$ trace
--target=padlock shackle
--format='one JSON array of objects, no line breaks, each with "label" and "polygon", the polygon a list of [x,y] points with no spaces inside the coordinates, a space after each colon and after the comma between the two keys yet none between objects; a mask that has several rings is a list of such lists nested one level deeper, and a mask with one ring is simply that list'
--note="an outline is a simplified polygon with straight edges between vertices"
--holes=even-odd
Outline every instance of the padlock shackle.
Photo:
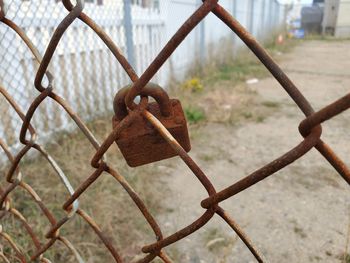
[{"label": "padlock shackle", "polygon": [[[148,83],[141,91],[139,95],[142,96],[149,96],[155,99],[155,100],[159,105],[160,111],[163,117],[168,117],[172,115],[172,108],[169,96],[159,85],[152,83]],[[128,110],[125,101],[126,96],[133,85],[129,85],[119,90],[114,99],[113,105],[115,114],[115,118],[119,121],[125,118],[128,114]]]}]

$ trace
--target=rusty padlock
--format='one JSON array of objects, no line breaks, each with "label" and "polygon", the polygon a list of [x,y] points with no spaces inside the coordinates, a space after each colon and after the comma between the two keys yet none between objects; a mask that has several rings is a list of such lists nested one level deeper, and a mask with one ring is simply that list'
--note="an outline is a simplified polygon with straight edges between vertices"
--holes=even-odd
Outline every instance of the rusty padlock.
[{"label": "rusty padlock", "polygon": [[[124,129],[116,140],[117,144],[129,166],[135,167],[151,163],[173,157],[177,155],[176,153],[166,141],[151,124],[140,114],[128,127]],[[147,110],[151,113],[161,122],[184,149],[188,153],[191,148],[186,119],[181,105],[180,101],[176,99],[170,99],[167,93],[159,86],[153,83],[149,83],[144,87],[139,95],[155,98],[155,102],[148,103]],[[130,84],[119,91],[116,95],[114,101],[114,107],[115,115],[113,118],[113,129],[117,126],[121,120],[125,118],[130,113],[125,104],[125,97],[132,86]]]}]

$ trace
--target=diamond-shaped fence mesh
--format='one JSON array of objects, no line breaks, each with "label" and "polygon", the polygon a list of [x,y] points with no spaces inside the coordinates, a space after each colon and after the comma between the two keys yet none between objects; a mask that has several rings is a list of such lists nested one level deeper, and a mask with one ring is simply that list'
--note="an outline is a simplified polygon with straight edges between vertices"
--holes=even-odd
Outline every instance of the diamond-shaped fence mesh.
[{"label": "diamond-shaped fence mesh", "polygon": [[[1,106],[0,145],[7,163],[5,176],[8,184],[0,190],[1,218],[11,215],[22,230],[11,236],[6,228],[0,227],[1,248],[0,257],[4,262],[28,262],[32,261],[49,262],[49,253],[59,243],[79,262],[84,262],[84,258],[70,241],[64,237],[64,228],[70,221],[79,219],[89,225],[116,262],[123,262],[123,257],[115,245],[88,214],[80,208],[79,200],[102,174],[108,174],[117,180],[141,212],[154,233],[153,243],[145,244],[142,249],[144,256],[137,262],[150,262],[157,258],[164,262],[172,262],[165,252],[168,246],[181,241],[207,224],[217,214],[235,231],[258,261],[263,262],[262,257],[247,236],[227,212],[220,207],[220,203],[282,169],[315,147],[350,185],[350,171],[344,163],[321,138],[322,129],[320,124],[350,108],[350,93],[315,113],[303,95],[250,33],[216,0],[206,0],[197,4],[198,8],[193,12],[161,50],[163,39],[164,20],[158,18],[163,1],[135,1],[133,12],[138,13],[139,21],[133,21],[133,32],[128,32],[128,8],[132,8],[131,1],[113,1],[106,7],[102,1],[88,1],[78,0],[73,3],[67,0],[57,3],[50,1],[9,1],[6,13],[1,0],[1,20],[0,77]],[[132,104],[134,100],[154,77],[191,31],[201,26],[200,22],[209,14],[215,15],[230,29],[249,47],[291,97],[306,117],[298,126],[304,140],[282,156],[225,189],[217,190],[202,170],[178,143],[160,121],[147,110],[144,97],[139,105]],[[161,135],[190,169],[207,191],[208,197],[200,202],[204,213],[192,223],[175,233],[165,236],[160,225],[140,197],[121,174],[110,166],[104,155],[123,130],[141,114]],[[73,122],[96,150],[90,164],[95,171],[75,189],[59,165],[43,147],[39,135],[45,138],[63,127],[69,130]],[[61,218],[49,210],[45,203],[30,185],[26,183],[25,174],[20,165],[23,158],[36,151],[58,176],[70,196],[60,209]],[[98,142],[83,121],[93,115],[112,110],[111,100],[116,90],[115,86],[120,87],[131,81],[132,87],[124,100],[131,113],[116,126],[103,142]],[[35,233],[32,225],[20,211],[15,209],[9,195],[21,191],[24,199],[35,202],[50,226],[44,240]],[[22,251],[22,244],[15,243],[24,232],[32,240],[33,248],[29,251]],[[256,19],[246,21],[252,32],[257,30]],[[129,33],[133,34],[134,51],[128,50]],[[270,1],[248,1],[263,4]],[[262,4],[261,12],[267,10]],[[142,5],[149,5],[146,10]],[[142,72],[139,77],[135,72]],[[261,20],[263,26],[266,20]]]}]

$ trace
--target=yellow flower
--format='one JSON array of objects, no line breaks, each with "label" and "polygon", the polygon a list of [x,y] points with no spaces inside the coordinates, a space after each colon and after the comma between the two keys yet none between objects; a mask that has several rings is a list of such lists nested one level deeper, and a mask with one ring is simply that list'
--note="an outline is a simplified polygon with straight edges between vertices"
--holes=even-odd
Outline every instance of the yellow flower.
[{"label": "yellow flower", "polygon": [[182,89],[187,90],[193,92],[199,92],[203,90],[204,88],[199,78],[193,78],[188,80],[182,85]]}]

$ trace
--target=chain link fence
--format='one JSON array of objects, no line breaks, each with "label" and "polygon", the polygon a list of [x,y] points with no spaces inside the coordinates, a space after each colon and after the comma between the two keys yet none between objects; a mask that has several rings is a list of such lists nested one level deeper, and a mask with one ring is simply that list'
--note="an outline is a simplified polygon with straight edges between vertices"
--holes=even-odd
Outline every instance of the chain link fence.
[{"label": "chain link fence", "polygon": [[[120,88],[129,83],[127,75],[119,64],[115,62],[113,55],[93,31],[80,21],[74,21],[65,34],[59,44],[50,64],[51,71],[56,72],[54,81],[57,88],[57,93],[63,96],[85,121],[112,111],[112,104],[107,101]],[[202,2],[197,0],[187,1],[139,1],[91,0],[86,2],[84,11],[107,33],[123,54],[125,54],[137,73],[141,73],[186,19]],[[16,99],[21,108],[26,109],[36,95],[31,89],[38,66],[35,60],[16,33],[1,25],[0,30],[0,81]],[[215,45],[225,39],[236,41],[229,46],[234,52],[243,44],[232,37],[228,29],[219,26],[218,21],[210,15],[203,23],[190,34],[187,40],[174,54],[153,80],[165,86],[171,76],[182,78],[195,61],[201,60],[202,64],[216,56]],[[62,7],[61,1],[51,0],[23,1],[17,0],[9,0],[4,2],[8,9],[7,17],[19,25],[33,42],[41,54],[43,54],[55,29],[67,13]],[[222,3],[256,36],[260,39],[266,38],[271,30],[278,28],[284,20],[284,7],[273,0],[231,1],[227,0]],[[32,122],[41,131],[40,136],[44,142],[54,132],[73,129],[69,121],[69,117],[56,109],[54,104],[50,101],[41,107]],[[16,139],[21,123],[14,118],[5,117],[0,120],[0,135],[12,147],[18,146]],[[5,116],[14,116],[14,113],[6,103],[1,103],[1,110]]]},{"label": "chain link fence", "polygon": [[[275,173],[301,157],[315,147],[350,185],[350,171],[344,163],[321,138],[322,129],[320,124],[350,108],[350,93],[315,113],[309,103],[287,76],[247,30],[216,0],[205,0],[188,18],[159,53],[155,51],[155,57],[148,67],[146,59],[143,63],[137,61],[144,56],[137,53],[137,39],[133,51],[128,50],[127,29],[125,25],[118,27],[113,20],[114,30],[124,32],[115,39],[109,37],[112,30],[99,25],[99,19],[104,20],[111,9],[99,10],[104,1],[95,2],[79,0],[75,3],[65,0],[50,9],[48,1],[42,1],[35,10],[44,15],[42,22],[51,28],[47,31],[36,27],[25,31],[20,28],[13,17],[23,12],[10,5],[8,16],[2,9],[0,14],[2,37],[8,43],[5,49],[0,49],[4,54],[1,68],[5,72],[0,89],[2,103],[4,119],[11,124],[16,114],[20,130],[19,149],[15,151],[9,147],[18,141],[14,129],[6,125],[0,136],[0,145],[9,164],[5,177],[8,183],[5,188],[0,189],[1,217],[10,214],[22,225],[35,246],[31,254],[27,255],[16,242],[17,236],[10,236],[6,229],[0,228],[0,235],[4,245],[0,255],[4,262],[28,262],[33,261],[50,262],[47,255],[57,243],[62,243],[78,262],[85,262],[73,244],[64,237],[64,228],[70,221],[80,219],[89,225],[116,262],[123,262],[123,257],[113,243],[90,216],[80,206],[79,201],[93,183],[97,183],[102,174],[108,174],[117,180],[138,208],[153,231],[154,237],[153,242],[142,247],[144,256],[136,262],[150,262],[157,258],[164,262],[172,262],[166,251],[167,247],[183,239],[201,228],[217,215],[223,219],[242,240],[258,262],[263,262],[263,258],[243,231],[225,210],[220,207],[220,203]],[[234,32],[249,47],[287,92],[306,117],[299,125],[299,130],[304,138],[300,143],[283,155],[239,181],[224,189],[217,191],[206,175],[191,157],[186,153],[160,121],[147,110],[147,98],[142,98],[139,105],[132,104],[135,98],[156,74],[173,53],[191,32],[208,14],[215,15]],[[143,201],[121,174],[112,168],[104,156],[121,132],[140,115],[147,120],[191,170],[207,191],[208,197],[200,202],[204,212],[200,217],[184,228],[167,236],[163,234],[162,229]],[[67,120],[71,118],[96,151],[90,163],[94,171],[74,189],[68,178],[58,164],[43,147],[37,136],[61,129],[65,124],[63,119],[56,123],[50,120],[51,126],[45,123],[55,115],[49,109],[56,107],[59,115],[63,111]],[[61,180],[70,196],[59,210],[65,212],[61,218],[56,217],[47,207],[45,203],[30,185],[26,181],[22,173],[20,164],[23,158],[34,151],[41,155]],[[125,101],[131,112],[108,135],[100,144],[76,112],[89,113],[98,114],[111,109],[112,104],[111,99],[117,89],[114,85],[132,80],[133,84],[126,97]],[[22,213],[13,207],[9,195],[23,189],[31,200],[35,201],[43,214],[49,221],[51,227],[42,241],[34,232],[31,224]],[[107,46],[111,53],[107,56],[99,49],[93,51],[88,49],[96,45]],[[154,5],[149,12],[158,12],[162,2]],[[33,2],[24,2],[20,6],[34,7]],[[143,73],[139,77],[131,64],[136,63],[135,67]],[[161,45],[162,34],[158,33],[157,42]],[[97,14],[95,23],[89,12]],[[122,51],[126,51],[131,61],[124,57]],[[5,59],[7,53],[17,59]],[[23,70],[32,67],[31,75]],[[83,90],[70,87],[91,87]],[[29,22],[37,21],[34,14]],[[34,78],[34,87],[28,79]],[[141,1],[141,5],[146,5],[148,1]],[[86,52],[94,58],[87,58]],[[66,10],[64,15],[58,10]],[[55,192],[53,185],[49,191]],[[122,6],[124,11],[130,7]],[[55,20],[55,11],[59,17]],[[96,38],[96,43],[89,39]],[[143,38],[139,38],[141,46]],[[46,39],[47,45],[42,46]],[[144,52],[144,47],[138,52]],[[54,20],[56,24],[50,24]]]}]

